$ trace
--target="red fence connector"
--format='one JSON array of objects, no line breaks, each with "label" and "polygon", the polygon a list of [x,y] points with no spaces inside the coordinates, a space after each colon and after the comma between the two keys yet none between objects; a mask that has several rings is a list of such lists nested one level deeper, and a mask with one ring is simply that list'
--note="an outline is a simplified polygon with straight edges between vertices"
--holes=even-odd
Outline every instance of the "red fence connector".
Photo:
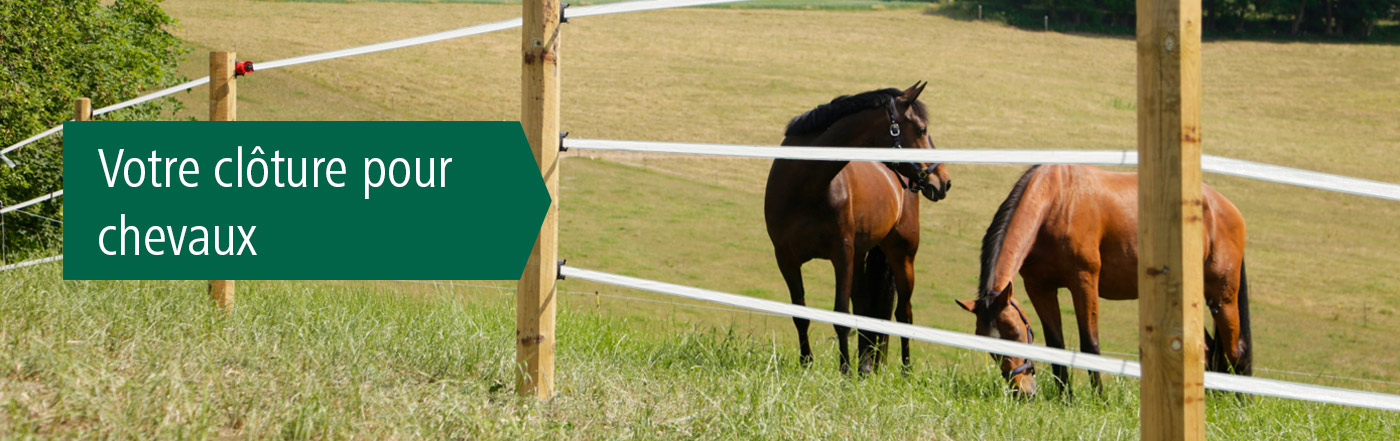
[{"label": "red fence connector", "polygon": [[235,61],[235,77],[245,75],[254,71],[254,64],[250,61]]}]

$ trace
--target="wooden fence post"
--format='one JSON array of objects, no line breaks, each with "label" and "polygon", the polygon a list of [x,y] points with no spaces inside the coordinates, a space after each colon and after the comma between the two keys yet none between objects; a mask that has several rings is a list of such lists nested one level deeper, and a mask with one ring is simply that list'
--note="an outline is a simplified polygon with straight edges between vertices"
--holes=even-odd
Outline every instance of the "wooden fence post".
[{"label": "wooden fence post", "polygon": [[1143,440],[1204,440],[1203,344],[1202,193],[1200,162],[1200,121],[1201,77],[1200,72],[1201,0],[1137,0],[1139,194],[1139,319],[1142,372],[1141,389],[1141,436]]},{"label": "wooden fence post", "polygon": [[558,154],[560,145],[559,115],[558,58],[561,5],[559,0],[523,0],[522,50],[522,124],[552,201],[517,289],[517,393],[548,400],[553,391],[557,265],[557,220],[559,168]]},{"label": "wooden fence post", "polygon": [[91,102],[89,98],[76,98],[74,104],[74,121],[90,121],[92,114]]},{"label": "wooden fence post", "polygon": [[[210,81],[209,86],[210,96],[209,107],[209,121],[236,121],[237,106],[236,101],[235,52],[210,52]],[[235,282],[231,280],[209,280],[209,294],[218,307],[227,310],[233,307],[235,299]]]}]

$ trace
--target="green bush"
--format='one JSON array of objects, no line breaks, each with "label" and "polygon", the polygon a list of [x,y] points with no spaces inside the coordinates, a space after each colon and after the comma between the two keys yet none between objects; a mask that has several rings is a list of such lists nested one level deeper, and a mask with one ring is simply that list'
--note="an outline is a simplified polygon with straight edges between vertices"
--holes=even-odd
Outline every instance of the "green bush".
[{"label": "green bush", "polygon": [[[89,97],[96,108],[138,96],[142,92],[184,81],[175,66],[183,51],[180,41],[167,31],[177,23],[157,6],[157,0],[117,0],[111,3],[97,0],[0,0],[0,149],[72,118],[74,98]],[[9,206],[62,188],[62,156],[59,136],[54,136],[6,155],[17,165],[14,169],[0,164],[0,202]],[[15,212],[3,215],[4,228],[0,260],[16,262],[60,245],[61,224]],[[151,120],[173,114],[179,102],[166,98],[102,116],[103,120]],[[62,205],[56,202],[37,205],[25,211],[61,221]]]}]

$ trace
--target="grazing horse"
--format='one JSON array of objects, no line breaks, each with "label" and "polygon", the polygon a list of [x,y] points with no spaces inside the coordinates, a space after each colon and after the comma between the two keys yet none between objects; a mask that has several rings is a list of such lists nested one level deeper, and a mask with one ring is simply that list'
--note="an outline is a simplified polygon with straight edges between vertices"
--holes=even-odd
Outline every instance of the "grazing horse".
[{"label": "grazing horse", "polygon": [[[806,305],[801,266],[812,259],[829,259],[835,271],[835,311],[849,314],[852,303],[860,315],[889,319],[895,290],[898,294],[898,306],[894,311],[900,322],[912,323],[911,295],[914,284],[914,260],[919,242],[918,191],[933,202],[944,198],[951,184],[947,170],[942,164],[796,160],[778,159],[772,163],[765,194],[765,220],[777,263],[795,305]],[[786,129],[783,146],[868,147],[933,149],[928,132],[928,111],[917,99],[927,82],[904,90],[886,89],[839,97],[792,119]],[[860,331],[862,372],[873,372],[880,359],[874,343],[887,344],[887,337]],[[807,319],[793,318],[798,332],[802,365],[812,362]],[[840,370],[849,371],[848,328],[837,325],[836,330],[840,352]],[[909,339],[902,340],[904,366],[910,365]]]},{"label": "grazing horse", "polygon": [[[1099,354],[1098,299],[1122,300],[1138,298],[1138,235],[1137,174],[1109,172],[1090,166],[1033,166],[1022,175],[996,213],[983,239],[978,300],[956,302],[977,315],[976,334],[1029,343],[1035,336],[1019,303],[1012,298],[1014,274],[1020,272],[1028,297],[1042,321],[1047,346],[1064,349],[1058,294],[1059,287],[1070,291],[1077,320],[1081,352]],[[1250,375],[1252,370],[1252,350],[1244,259],[1246,231],[1242,215],[1230,201],[1210,187],[1203,185],[1204,295],[1216,327],[1215,339],[1206,334],[1208,369]],[[1028,359],[994,356],[1010,386],[1019,393],[1035,393],[1034,366]],[[1055,378],[1068,390],[1068,368],[1054,365]],[[1095,389],[1102,389],[1098,371],[1090,375]]]}]

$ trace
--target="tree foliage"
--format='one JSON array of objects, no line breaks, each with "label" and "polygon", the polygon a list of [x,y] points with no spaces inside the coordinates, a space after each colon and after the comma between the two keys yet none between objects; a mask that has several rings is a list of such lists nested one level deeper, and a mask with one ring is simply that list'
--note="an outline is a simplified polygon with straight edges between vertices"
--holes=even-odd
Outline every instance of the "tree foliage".
[{"label": "tree foliage", "polygon": [[[175,68],[183,49],[179,40],[167,31],[176,23],[157,6],[157,0],[0,0],[0,147],[8,146],[72,118],[74,98],[90,97],[96,108],[138,96],[142,92],[184,81]],[[59,135],[7,154],[17,167],[11,168],[0,164],[0,203],[7,205],[28,200],[62,188],[62,157]],[[62,224],[25,214],[13,212],[3,215],[3,260],[14,262],[59,245]],[[101,116],[105,120],[153,120],[173,113],[179,102],[166,98]],[[56,202],[39,204],[23,211],[61,221],[62,205]]]},{"label": "tree foliage", "polygon": [[[1388,22],[1393,29],[1400,18],[1400,0],[1202,0],[1204,33],[1208,35],[1264,34],[1269,35],[1307,35],[1341,37],[1366,40],[1379,38],[1378,29]],[[1058,29],[1093,30],[1131,30],[1135,24],[1136,0],[980,0],[974,2],[962,1],[962,9],[968,10],[968,5],[980,4],[999,12],[996,16],[1016,26],[1039,28],[1045,16],[1050,18],[1051,27]]]}]

